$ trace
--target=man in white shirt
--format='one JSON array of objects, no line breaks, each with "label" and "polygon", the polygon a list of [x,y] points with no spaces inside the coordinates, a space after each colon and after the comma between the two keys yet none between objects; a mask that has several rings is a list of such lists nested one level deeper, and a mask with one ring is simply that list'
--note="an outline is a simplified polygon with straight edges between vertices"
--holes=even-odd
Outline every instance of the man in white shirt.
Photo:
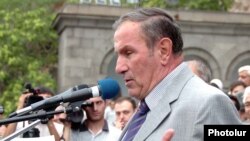
[{"label": "man in white shirt", "polygon": [[106,105],[106,102],[100,97],[93,97],[95,98],[91,98],[87,101],[93,103],[91,104],[93,105],[84,107],[85,113],[86,111],[86,116],[87,116],[83,123],[79,124],[79,127],[76,129],[71,129],[71,125],[69,122],[65,122],[64,125],[65,126],[64,130],[63,137],[65,141],[80,141],[84,140],[89,141],[117,141],[121,133],[122,132],[118,129],[109,124],[108,123],[104,118],[104,114]]},{"label": "man in white shirt", "polygon": [[[35,128],[36,128],[40,131],[36,134],[39,134],[35,137],[41,137],[53,135],[55,136],[55,139],[59,139],[59,135],[62,135],[63,129],[63,125],[61,125],[52,121],[53,120],[49,120],[46,124],[39,124],[34,127]],[[21,121],[23,122],[18,122],[12,123],[8,125],[6,130],[4,134],[4,137],[6,137],[10,135],[16,131],[20,130],[25,127],[26,127],[30,124],[29,121]],[[37,96],[41,98],[41,99],[45,99],[53,96],[54,94],[51,90],[45,87],[41,86],[34,89]],[[34,93],[27,91],[27,92],[25,91],[23,95],[22,93],[17,104],[17,110],[23,109],[25,106],[29,106],[27,104],[27,100],[30,99],[31,96],[34,96]],[[23,135],[22,135],[18,137],[23,137]]]}]

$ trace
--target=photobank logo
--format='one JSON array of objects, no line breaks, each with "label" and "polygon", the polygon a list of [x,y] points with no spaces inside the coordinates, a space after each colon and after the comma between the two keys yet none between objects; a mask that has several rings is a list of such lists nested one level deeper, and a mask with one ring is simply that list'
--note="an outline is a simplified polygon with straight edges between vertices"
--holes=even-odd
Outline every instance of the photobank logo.
[{"label": "photobank logo", "polygon": [[204,125],[204,141],[213,141],[218,140],[231,139],[231,140],[233,139],[241,141],[249,141],[250,135],[250,125]]}]

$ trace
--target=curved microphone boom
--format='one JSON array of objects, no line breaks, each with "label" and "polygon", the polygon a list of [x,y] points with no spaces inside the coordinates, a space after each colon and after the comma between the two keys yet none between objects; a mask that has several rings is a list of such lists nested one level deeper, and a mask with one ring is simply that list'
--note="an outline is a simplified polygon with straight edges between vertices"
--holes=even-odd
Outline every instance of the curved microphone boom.
[{"label": "curved microphone boom", "polygon": [[76,86],[62,93],[47,99],[34,103],[29,106],[19,110],[14,113],[13,113],[8,117],[12,117],[20,114],[22,115],[25,113],[27,113],[33,110],[39,110],[44,108],[48,106],[50,106],[61,103],[62,102],[73,102],[77,101],[86,100],[90,98],[100,96],[104,99],[109,99],[114,97],[120,92],[120,88],[118,83],[114,79],[108,78],[101,80],[98,81],[98,84],[99,85],[88,88],[84,87],[79,87],[82,85]]}]

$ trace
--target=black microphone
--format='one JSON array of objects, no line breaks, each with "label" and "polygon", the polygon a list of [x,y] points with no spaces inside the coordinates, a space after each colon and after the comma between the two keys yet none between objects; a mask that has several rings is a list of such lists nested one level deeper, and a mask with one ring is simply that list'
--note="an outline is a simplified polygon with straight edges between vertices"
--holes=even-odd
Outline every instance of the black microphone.
[{"label": "black microphone", "polygon": [[109,99],[114,97],[120,92],[120,88],[118,82],[110,78],[108,78],[98,81],[98,85],[93,87],[80,89],[81,88],[80,84],[79,86],[76,86],[62,93],[47,99],[34,103],[29,106],[19,110],[14,113],[13,112],[10,116],[12,117],[21,114],[29,112],[33,110],[38,110],[43,108],[47,106],[58,104],[62,102],[73,102],[77,101],[86,100],[93,97],[102,96],[103,99]]},{"label": "black microphone", "polygon": [[88,88],[89,86],[85,84],[79,84],[81,85],[74,86],[74,87],[69,89],[64,92],[57,95],[53,97],[51,97],[47,99],[42,100],[32,104],[29,106],[22,109],[16,111],[12,113],[8,116],[10,118],[16,116],[20,114],[22,115],[27,113],[31,111],[31,110],[35,110],[40,108],[42,107],[44,108],[52,106],[56,104],[57,104],[59,103],[55,103],[52,105],[46,105],[47,100],[51,99],[55,97],[66,95],[70,95],[73,91],[76,91],[84,88]]}]

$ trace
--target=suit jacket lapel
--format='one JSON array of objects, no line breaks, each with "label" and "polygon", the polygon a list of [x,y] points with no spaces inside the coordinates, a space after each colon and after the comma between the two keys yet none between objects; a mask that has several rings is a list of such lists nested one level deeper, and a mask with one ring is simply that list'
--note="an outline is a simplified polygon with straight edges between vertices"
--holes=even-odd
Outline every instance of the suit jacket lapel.
[{"label": "suit jacket lapel", "polygon": [[180,94],[182,89],[185,85],[187,82],[193,75],[191,72],[188,68],[189,67],[185,67],[173,80],[173,81],[169,88],[168,86],[165,90],[165,97],[162,98],[157,106],[148,113],[145,123],[143,124],[141,128],[138,132],[134,139],[134,141],[141,140],[145,140],[159,125],[168,115],[171,111],[170,104],[176,100],[177,100]]},{"label": "suit jacket lapel", "polygon": [[150,111],[150,113],[148,113],[146,120],[139,131],[138,132],[134,139],[134,141],[143,140],[145,140],[152,132],[152,131],[156,129],[157,127],[165,117],[169,114],[171,110],[169,104],[165,104],[168,102],[166,102],[165,101],[164,106],[160,107],[158,107],[154,110]]}]

